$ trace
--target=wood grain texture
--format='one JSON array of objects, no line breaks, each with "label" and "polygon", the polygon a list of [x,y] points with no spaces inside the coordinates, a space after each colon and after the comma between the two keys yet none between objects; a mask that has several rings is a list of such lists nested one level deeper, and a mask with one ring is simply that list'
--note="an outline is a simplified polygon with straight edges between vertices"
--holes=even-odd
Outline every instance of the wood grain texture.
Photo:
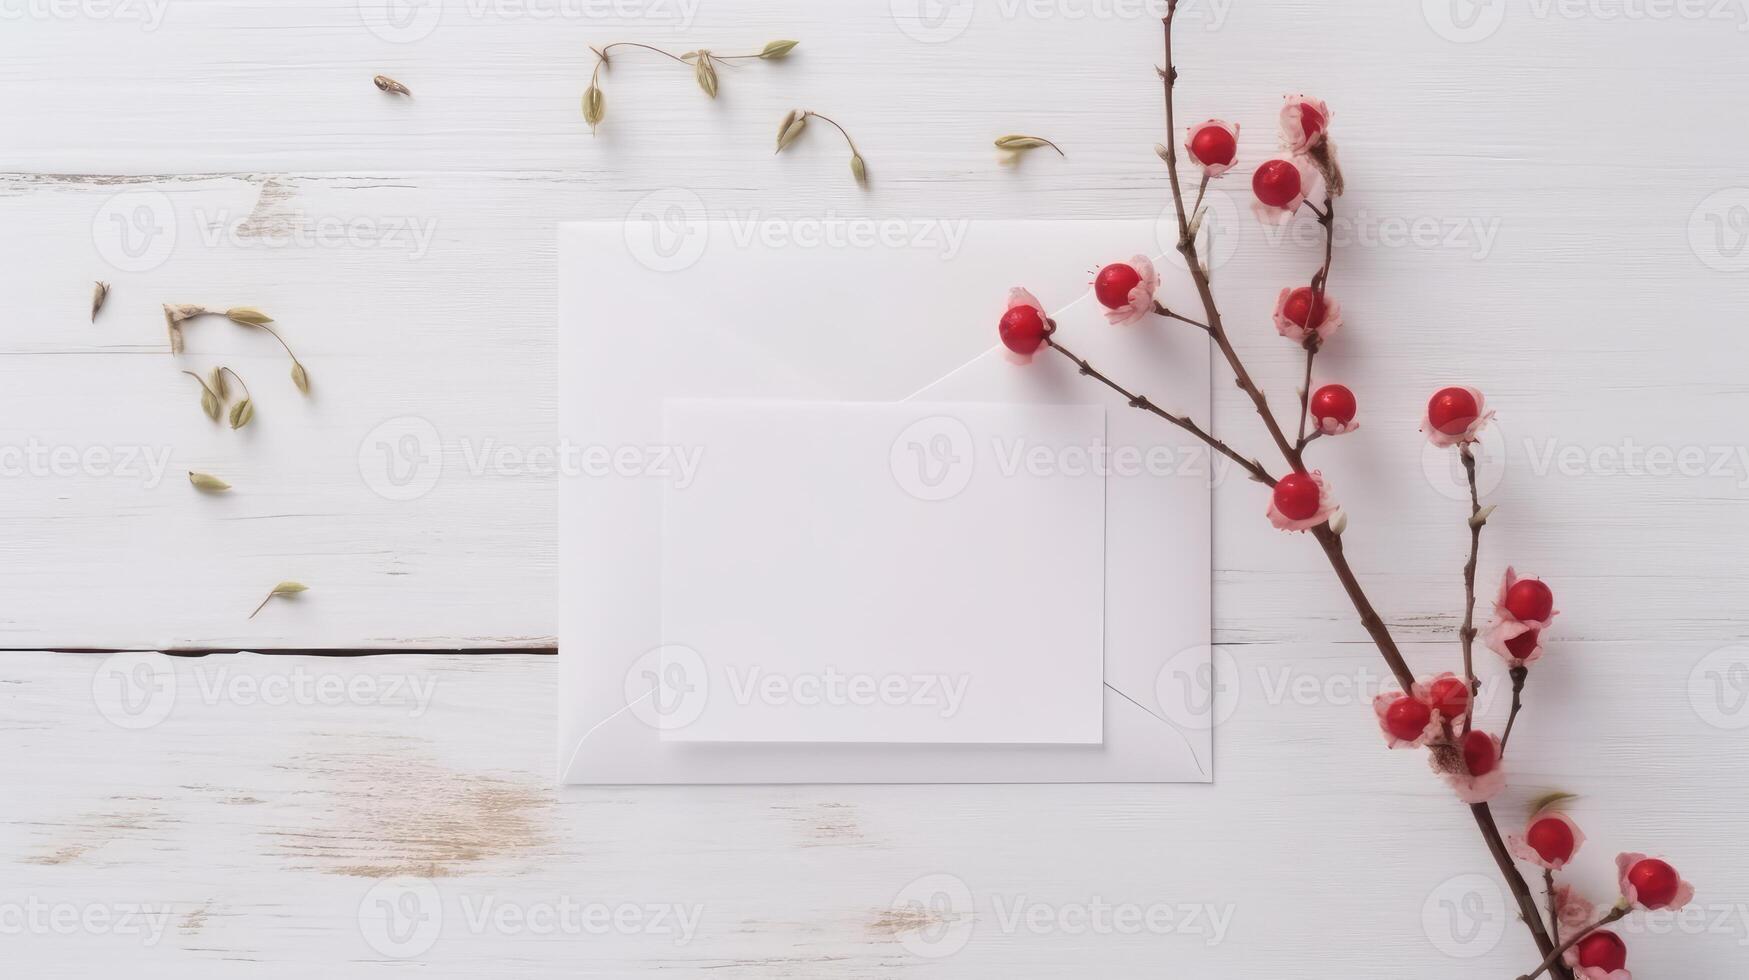
[{"label": "wood grain texture", "polygon": [[[1098,976],[1436,978],[1510,977],[1528,965],[1533,947],[1512,921],[1466,812],[1411,753],[1381,752],[1366,699],[1382,678],[1370,650],[1323,643],[1259,643],[1231,650],[1233,696],[1218,735],[1216,786],[551,788],[554,658],[521,654],[329,658],[240,655],[147,659],[144,684],[100,654],[13,653],[0,694],[6,782],[19,788],[0,823],[0,915],[11,969],[41,977],[83,977],[118,968],[146,977],[298,976],[341,964],[349,976],[623,976],[643,972],[745,977]],[[1699,881],[1705,914],[1647,919],[1628,933],[1636,976],[1720,976],[1743,957],[1749,896],[1736,815],[1749,800],[1749,770],[1738,740],[1701,721],[1666,664],[1691,664],[1699,651],[1610,643],[1567,649],[1537,677],[1508,762],[1514,777],[1502,814],[1555,784],[1584,794],[1574,811],[1591,836],[1574,880],[1601,896],[1617,848],[1659,846]],[[32,897],[49,907],[164,913],[158,938],[113,926],[28,929]],[[565,900],[627,916],[605,931],[556,918]],[[399,945],[369,921],[383,899],[409,910]],[[959,881],[964,899],[913,906],[917,882]],[[1132,908],[1152,920],[1098,919],[1098,908]],[[439,930],[420,934],[417,915],[436,909]],[[1410,656],[1427,661],[1447,645],[1414,644]],[[1632,731],[1603,722],[1632,710]],[[1506,701],[1493,699],[1486,717],[1497,726]],[[408,896],[435,888],[429,907]]]},{"label": "wood grain texture", "polygon": [[[0,36],[0,269],[0,647],[421,649],[550,647],[559,477],[522,458],[554,445],[554,227],[559,220],[622,217],[653,191],[687,189],[714,215],[805,220],[1135,216],[1161,211],[1157,11],[1119,0],[913,5],[908,0],[380,4],[374,2],[15,5]],[[129,687],[94,656],[10,653],[0,671],[10,804],[0,822],[7,960],[36,976],[297,977],[338,965],[350,976],[616,976],[643,970],[754,977],[884,975],[1282,977],[1514,976],[1528,965],[1528,941],[1466,874],[1493,875],[1466,816],[1410,755],[1381,755],[1365,702],[1385,675],[1313,545],[1269,530],[1256,487],[1228,478],[1216,492],[1216,665],[1239,699],[1217,733],[1217,786],[549,790],[553,663],[538,656],[177,660],[173,710],[149,729],[117,728],[97,705]],[[1447,459],[1427,456],[1414,427],[1431,388],[1471,381],[1500,412],[1482,582],[1512,564],[1555,582],[1563,618],[1513,743],[1507,823],[1534,793],[1557,786],[1584,793],[1585,884],[1601,898],[1615,849],[1664,849],[1701,884],[1701,919],[1655,920],[1630,937],[1638,976],[1727,976],[1749,942],[1742,811],[1749,463],[1745,440],[1749,203],[1743,16],[1736,5],[1541,3],[1444,8],[1434,3],[1187,3],[1182,114],[1236,118],[1247,161],[1268,154],[1279,93],[1303,87],[1331,101],[1349,185],[1332,287],[1349,320],[1317,372],[1360,393],[1363,429],[1313,450],[1349,511],[1348,552],[1419,671],[1452,668],[1466,537]],[[1300,363],[1268,326],[1276,292],[1316,268],[1312,231],[1272,239],[1244,214],[1243,174],[1217,202],[1217,288],[1244,354],[1279,406],[1291,403]],[[776,36],[803,40],[790,62],[727,71],[716,103],[661,62],[619,58],[607,78],[608,120],[592,140],[577,111],[593,44],[622,39],[733,52]],[[584,935],[465,925],[488,895],[529,915],[563,902],[704,909],[690,940],[639,928]],[[1002,927],[1022,896],[1054,917],[1104,903],[1232,910],[1226,934]],[[437,887],[446,927],[428,949],[403,961],[370,945],[358,914],[405,874]],[[313,397],[299,397],[271,340],[218,321],[193,327],[181,365],[167,354],[160,303],[252,304],[272,312],[312,372]],[[149,902],[172,913],[157,942],[99,929],[12,928],[32,898],[85,909]],[[242,434],[208,424],[184,375],[223,361],[250,381],[261,414]],[[813,132],[780,158],[769,152],[777,120],[794,105],[830,113],[858,136],[874,183],[857,192],[837,144]],[[274,704],[229,683],[237,675],[363,682],[358,696]],[[435,433],[441,476],[414,500],[391,478],[408,434]],[[966,885],[974,918],[895,903],[918,880],[944,872]],[[1243,394],[1218,383],[1214,423],[1235,444],[1265,447]],[[1069,153],[999,167],[989,140],[1012,131],[1047,134]],[[1474,960],[1448,955],[1454,928],[1504,932]],[[267,587],[288,577],[313,590],[244,620]],[[193,493],[183,470],[218,474],[238,488],[223,499]],[[942,324],[969,358],[990,341],[983,324]],[[114,285],[95,324],[87,318],[92,279]],[[377,72],[408,84],[411,100],[376,91]]]}]

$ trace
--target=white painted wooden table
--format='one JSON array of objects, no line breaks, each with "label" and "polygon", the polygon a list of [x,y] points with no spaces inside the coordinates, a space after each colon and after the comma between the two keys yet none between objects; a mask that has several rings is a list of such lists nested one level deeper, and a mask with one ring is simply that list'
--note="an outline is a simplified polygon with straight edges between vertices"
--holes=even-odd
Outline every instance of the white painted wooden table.
[{"label": "white painted wooden table", "polygon": [[[0,958],[32,976],[612,976],[659,970],[742,976],[1510,977],[1533,960],[1466,814],[1411,756],[1382,753],[1366,701],[1385,673],[1312,545],[1268,530],[1257,488],[1230,480],[1217,493],[1216,619],[1225,701],[1213,787],[550,789],[555,495],[553,470],[555,222],[620,216],[653,190],[688,188],[719,214],[806,219],[1132,216],[1161,209],[1157,4],[1134,1],[698,0],[225,3],[214,0],[13,0],[0,5],[0,269],[0,555],[0,774]],[[1440,383],[1475,382],[1502,413],[1493,448],[1506,458],[1481,567],[1492,583],[1508,560],[1555,583],[1564,616],[1514,740],[1504,822],[1547,788],[1582,792],[1585,880],[1601,898],[1616,849],[1664,850],[1699,884],[1703,915],[1654,918],[1628,936],[1638,977],[1735,976],[1749,944],[1749,877],[1739,815],[1749,799],[1749,619],[1746,337],[1738,321],[1749,295],[1749,42],[1742,5],[1646,0],[1424,3],[1185,0],[1183,114],[1241,119],[1247,160],[1264,153],[1279,93],[1301,87],[1330,99],[1350,185],[1332,288],[1350,321],[1318,369],[1360,392],[1364,429],[1317,453],[1352,515],[1348,548],[1419,670],[1453,667],[1464,531],[1440,458],[1425,476],[1418,405]],[[1254,370],[1285,405],[1299,363],[1266,322],[1277,288],[1312,271],[1315,243],[1236,221],[1216,283]],[[591,140],[576,109],[596,44],[622,39],[733,52],[779,36],[804,42],[791,61],[728,72],[713,105],[673,66],[627,55],[608,76],[609,119]],[[312,373],[314,397],[299,397],[271,340],[216,321],[192,328],[182,365],[168,355],[159,304],[255,305],[271,312]],[[775,122],[797,104],[835,115],[859,138],[874,184],[860,193],[824,132],[774,158]],[[224,361],[255,388],[259,419],[241,434],[207,423],[185,375]],[[85,648],[411,651],[401,656],[106,660]],[[1069,153],[999,168],[988,142],[1006,131],[1048,134]],[[1241,395],[1220,384],[1215,422],[1235,440],[1264,449]],[[940,890],[969,902],[970,918],[895,911],[894,901]],[[312,592],[244,619],[270,584],[290,577]],[[238,490],[212,500],[185,485],[188,468],[221,475]],[[941,341],[970,356],[992,339],[982,323]],[[93,278],[114,284],[95,324],[84,315]],[[412,87],[405,101],[369,85],[379,71]]]}]

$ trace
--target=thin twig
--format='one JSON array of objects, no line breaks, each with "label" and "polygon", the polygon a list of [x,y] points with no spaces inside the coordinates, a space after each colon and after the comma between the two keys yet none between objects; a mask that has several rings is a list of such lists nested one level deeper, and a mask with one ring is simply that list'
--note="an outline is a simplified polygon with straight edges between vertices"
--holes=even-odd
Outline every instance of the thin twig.
[{"label": "thin twig", "polygon": [[[1459,634],[1465,679],[1473,707],[1479,694],[1479,683],[1475,677],[1473,665],[1473,647],[1477,632],[1474,625],[1475,583],[1481,533],[1486,520],[1482,519],[1477,483],[1476,463],[1470,444],[1464,442],[1458,450],[1466,473],[1471,503],[1471,512],[1468,522],[1471,540],[1469,556],[1463,572],[1465,592],[1465,615]],[[1464,733],[1469,734],[1473,710],[1464,717]]]},{"label": "thin twig", "polygon": [[1160,316],[1180,321],[1208,332],[1211,330],[1206,323],[1186,317],[1171,310],[1157,300],[1154,304],[1154,312]]},{"label": "thin twig", "polygon": [[1510,674],[1513,685],[1512,690],[1512,702],[1508,721],[1501,738],[1500,755],[1503,760],[1513,728],[1522,706],[1522,693],[1528,674],[1528,668],[1521,665],[1511,668]]},{"label": "thin twig", "polygon": [[838,130],[845,139],[854,156],[859,154],[856,145],[847,130],[835,120],[812,110],[807,110],[806,115],[819,119],[831,125]]},{"label": "thin twig", "polygon": [[1630,907],[1618,905],[1609,913],[1593,924],[1580,930],[1567,941],[1556,946],[1533,972],[1521,976],[1517,980],[1534,980],[1544,972],[1556,966],[1558,960],[1564,952],[1592,933],[1623,918],[1631,911]]},{"label": "thin twig", "polygon": [[1556,889],[1553,870],[1545,868],[1543,873],[1547,900],[1551,939],[1558,945],[1561,941],[1559,930],[1559,903],[1556,896]]},{"label": "thin twig", "polygon": [[1088,361],[1047,337],[1044,343],[1076,364],[1081,374],[1095,379],[1123,397],[1128,405],[1151,413],[1190,433],[1243,468],[1257,481],[1273,487],[1277,481],[1257,461],[1246,458],[1212,435],[1188,417],[1176,415],[1161,408],[1145,396],[1137,395],[1114,381],[1093,367]]}]

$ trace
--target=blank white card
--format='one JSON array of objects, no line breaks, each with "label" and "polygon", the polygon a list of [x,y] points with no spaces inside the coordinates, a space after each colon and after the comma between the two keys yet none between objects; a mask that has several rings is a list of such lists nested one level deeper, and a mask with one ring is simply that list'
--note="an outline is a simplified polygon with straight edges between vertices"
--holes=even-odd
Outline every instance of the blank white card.
[{"label": "blank white card", "polygon": [[1106,437],[1104,407],[1092,405],[806,402],[682,399],[664,401],[665,443],[693,465],[687,478],[669,481],[664,490],[661,568],[662,671],[687,693],[687,710],[664,713],[663,740],[704,742],[1099,743],[1102,737],[1105,484],[1099,460]]}]

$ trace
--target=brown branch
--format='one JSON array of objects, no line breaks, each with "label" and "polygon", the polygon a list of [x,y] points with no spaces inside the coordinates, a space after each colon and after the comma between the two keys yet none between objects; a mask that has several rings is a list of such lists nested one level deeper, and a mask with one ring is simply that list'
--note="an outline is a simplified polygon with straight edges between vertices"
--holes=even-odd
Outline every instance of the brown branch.
[{"label": "brown branch", "polygon": [[1464,442],[1459,449],[1459,454],[1466,472],[1472,509],[1468,522],[1471,540],[1469,556],[1463,572],[1466,598],[1465,615],[1459,632],[1464,675],[1471,699],[1472,711],[1465,716],[1464,733],[1470,732],[1473,707],[1479,694],[1479,683],[1475,677],[1473,665],[1473,647],[1477,632],[1474,624],[1475,582],[1481,531],[1486,522],[1481,512],[1476,473],[1476,462],[1469,444]]},{"label": "brown branch", "polygon": [[1166,66],[1159,71],[1165,89],[1165,111],[1167,134],[1165,157],[1180,234],[1177,248],[1185,260],[1205,310],[1207,328],[1234,374],[1236,385],[1248,394],[1283,456],[1296,471],[1303,471],[1299,449],[1290,443],[1270,409],[1265,396],[1253,381],[1227,335],[1207,276],[1203,270],[1189,225],[1177,164],[1177,135],[1173,95],[1177,74],[1172,55],[1172,28],[1178,0],[1168,0],[1167,12],[1163,20]]},{"label": "brown branch", "polygon": [[1561,941],[1559,931],[1559,903],[1556,896],[1556,888],[1552,869],[1545,868],[1543,873],[1548,910],[1549,920],[1548,924],[1552,940],[1558,945]]},{"label": "brown branch", "polygon": [[1564,952],[1592,933],[1625,917],[1631,911],[1630,907],[1618,905],[1609,913],[1593,924],[1580,930],[1571,938],[1557,947],[1545,957],[1544,961],[1533,972],[1521,976],[1517,980],[1534,980],[1544,972],[1558,967],[1562,969],[1557,962]]},{"label": "brown branch", "polygon": [[1513,728],[1522,706],[1522,693],[1528,674],[1528,668],[1521,665],[1511,668],[1510,675],[1513,683],[1512,694],[1512,700],[1509,718],[1501,739],[1500,753],[1503,760]]},{"label": "brown branch", "polygon": [[1273,487],[1276,481],[1257,460],[1247,459],[1187,417],[1173,414],[1159,407],[1146,397],[1133,393],[1094,368],[1088,361],[1048,337],[1044,340],[1046,345],[1060,353],[1076,364],[1081,374],[1095,379],[1123,397],[1128,405],[1151,413],[1190,433],[1216,451],[1226,456],[1247,471],[1254,480]]},{"label": "brown branch", "polygon": [[[1304,472],[1303,445],[1291,444],[1228,338],[1208,278],[1201,266],[1187,216],[1177,164],[1174,91],[1178,73],[1172,56],[1172,26],[1179,0],[1169,0],[1163,22],[1165,65],[1159,72],[1164,87],[1167,134],[1165,159],[1180,233],[1178,247],[1203,303],[1209,332],[1234,373],[1236,384],[1249,395],[1257,412],[1284,457],[1296,471]],[[1372,639],[1405,692],[1413,686],[1414,677],[1390,633],[1360,585],[1343,552],[1341,538],[1325,523],[1311,529]],[[1546,931],[1529,886],[1508,852],[1487,803],[1471,806],[1477,825],[1502,875],[1519,904],[1521,914],[1540,951],[1556,960],[1555,944]],[[1320,293],[1328,275],[1333,243],[1334,206],[1328,201],[1326,209],[1309,206],[1326,225],[1326,261],[1313,285]],[[1572,980],[1571,972],[1558,963],[1553,966],[1560,980]]]}]

